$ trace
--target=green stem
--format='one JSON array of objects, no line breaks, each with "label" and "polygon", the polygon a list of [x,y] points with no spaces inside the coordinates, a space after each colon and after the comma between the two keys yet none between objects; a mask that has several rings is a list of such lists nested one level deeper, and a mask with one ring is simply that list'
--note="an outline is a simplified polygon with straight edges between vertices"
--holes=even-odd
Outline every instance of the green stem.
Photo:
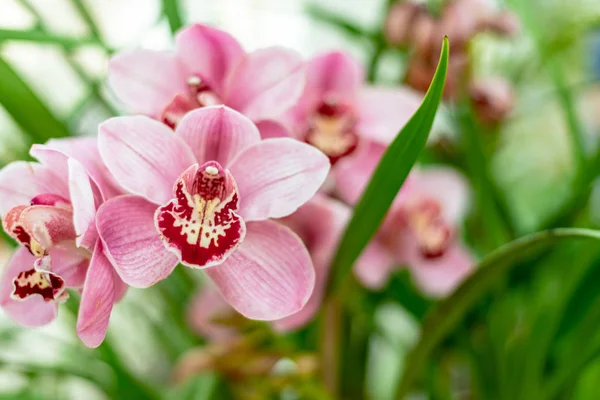
[{"label": "green stem", "polygon": [[167,18],[171,31],[174,34],[178,32],[182,28],[183,24],[180,9],[179,0],[162,0],[163,12]]},{"label": "green stem", "polygon": [[11,41],[23,41],[47,44],[57,44],[69,49],[75,48],[80,46],[89,45],[102,45],[96,39],[87,37],[81,38],[74,38],[52,34],[40,29],[22,30],[0,29],[0,42]]},{"label": "green stem", "polygon": [[331,298],[324,306],[322,326],[321,355],[322,366],[321,366],[324,382],[331,396],[337,398],[339,394],[340,374],[340,362],[341,316],[341,307],[337,299]]},{"label": "green stem", "polygon": [[93,16],[90,14],[82,0],[71,0],[74,7],[75,7],[79,14],[86,24],[92,36],[100,46],[101,45],[110,55],[114,50],[106,46],[102,38],[102,35],[98,26],[94,20]]}]

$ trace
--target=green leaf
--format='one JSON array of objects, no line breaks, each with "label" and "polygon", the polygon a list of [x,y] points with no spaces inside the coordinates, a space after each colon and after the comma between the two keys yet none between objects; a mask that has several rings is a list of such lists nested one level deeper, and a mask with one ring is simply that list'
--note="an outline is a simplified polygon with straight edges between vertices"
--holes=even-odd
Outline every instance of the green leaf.
[{"label": "green leaf", "polygon": [[424,320],[421,338],[408,357],[405,372],[399,385],[395,398],[401,399],[406,395],[412,384],[433,351],[461,320],[476,302],[495,285],[499,278],[506,274],[514,263],[523,257],[524,255],[560,240],[570,238],[588,238],[600,240],[600,231],[578,228],[559,228],[532,234],[518,239],[503,246],[491,253],[482,260],[476,270],[451,296],[440,302]]},{"label": "green leaf", "polygon": [[24,130],[26,135],[34,142],[43,143],[52,138],[70,136],[68,128],[62,121],[58,120],[39,98],[21,78],[13,68],[4,60],[0,57],[0,103],[12,117],[17,124]]},{"label": "green leaf", "polygon": [[163,12],[167,18],[171,31],[174,34],[182,28],[183,24],[180,9],[179,0],[162,0]]},{"label": "green leaf", "polygon": [[339,286],[347,277],[354,263],[377,230],[389,208],[426,143],[430,131],[439,105],[442,97],[447,69],[449,53],[448,39],[445,37],[438,66],[429,89],[420,107],[400,132],[384,154],[359,202],[344,234],[332,265],[333,274],[329,283],[329,294]]}]

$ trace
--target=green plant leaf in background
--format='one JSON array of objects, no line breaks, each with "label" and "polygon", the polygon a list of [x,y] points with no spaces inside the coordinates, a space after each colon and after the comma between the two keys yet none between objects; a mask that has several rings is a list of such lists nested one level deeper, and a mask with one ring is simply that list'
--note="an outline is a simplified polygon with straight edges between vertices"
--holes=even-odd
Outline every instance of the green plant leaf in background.
[{"label": "green plant leaf in background", "polygon": [[332,264],[332,275],[329,282],[328,293],[331,294],[346,278],[354,263],[377,230],[397,194],[425,145],[441,100],[447,71],[449,52],[448,38],[444,38],[438,66],[429,89],[420,107],[400,132],[384,154],[358,204],[338,248],[337,254]]},{"label": "green plant leaf in background", "polygon": [[450,296],[439,303],[425,319],[422,326],[422,336],[408,358],[404,374],[398,388],[395,398],[400,399],[406,395],[415,379],[420,373],[421,369],[433,351],[464,316],[482,295],[490,290],[500,278],[509,271],[511,266],[526,254],[560,240],[571,238],[592,239],[600,240],[600,231],[580,228],[559,228],[532,234],[521,238],[507,244],[491,253],[482,260],[474,273]]},{"label": "green plant leaf in background", "polygon": [[37,143],[43,143],[52,138],[64,137],[69,136],[69,131],[66,125],[61,121],[56,118],[46,106],[21,78],[13,68],[4,60],[0,57],[0,103],[12,117],[17,124],[21,127],[32,140]]}]

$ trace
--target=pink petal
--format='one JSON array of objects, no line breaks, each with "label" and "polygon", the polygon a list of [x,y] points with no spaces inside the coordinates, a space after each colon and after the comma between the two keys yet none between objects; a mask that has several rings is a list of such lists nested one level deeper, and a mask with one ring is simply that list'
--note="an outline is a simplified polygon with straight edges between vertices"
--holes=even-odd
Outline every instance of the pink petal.
[{"label": "pink petal", "polygon": [[102,251],[102,244],[98,242],[93,254],[87,274],[81,297],[81,302],[78,314],[76,330],[78,336],[85,345],[91,348],[96,348],[101,344],[105,337],[111,313],[115,299],[115,285],[113,277],[113,270],[111,264]]},{"label": "pink petal", "polygon": [[257,122],[256,125],[260,133],[261,139],[266,139],[282,137],[291,137],[290,131],[283,125],[275,121],[269,120],[262,120],[264,121]]},{"label": "pink petal", "polygon": [[464,176],[454,169],[440,166],[441,167],[429,167],[413,171],[411,179],[410,191],[420,196],[429,196],[438,201],[442,206],[444,217],[452,224],[457,224],[461,223],[469,207],[470,201],[470,194],[468,184]]},{"label": "pink petal", "polygon": [[293,51],[281,48],[268,48],[255,51],[242,58],[232,72],[228,81],[228,86],[225,97],[225,103],[238,110],[253,120],[273,119],[277,120],[283,112],[289,109],[295,104],[302,92],[305,82],[305,71],[301,56]]},{"label": "pink petal", "polygon": [[385,147],[373,142],[363,142],[363,144],[357,149],[353,155],[340,159],[333,170],[333,174],[335,178],[335,184],[338,194],[342,200],[350,204],[356,203],[362,194],[381,158],[385,150]]},{"label": "pink petal", "polygon": [[240,213],[246,221],[283,217],[289,215],[313,196],[324,182],[330,167],[328,158],[318,150],[311,146],[289,138],[276,138],[262,141],[258,144],[248,148],[233,160],[229,168],[238,185],[241,204]]},{"label": "pink petal", "polygon": [[246,117],[236,111],[224,106],[214,106],[195,110],[187,114],[177,127],[176,132],[188,145],[194,153],[198,162],[202,164],[208,161],[215,161],[226,167],[237,154],[249,146],[260,142],[260,134],[256,126]]},{"label": "pink petal", "polygon": [[154,216],[157,206],[138,196],[127,195],[114,198],[103,204],[97,211],[97,227],[104,246],[104,253],[111,262],[122,280],[130,286],[142,288],[148,287],[168,277],[177,264],[177,258],[165,248],[154,225]]},{"label": "pink petal", "polygon": [[220,264],[235,251],[244,239],[246,231],[245,223],[237,213],[239,206],[239,196],[235,182],[229,171],[223,169],[217,162],[211,161],[199,166],[195,164],[185,171],[175,184],[173,199],[158,208],[154,215],[155,225],[167,249],[175,254],[182,264],[194,268],[203,268]]},{"label": "pink petal", "polygon": [[105,199],[107,199],[121,193],[121,190],[101,159],[98,147],[98,140],[95,135],[94,137],[65,138],[57,139],[50,139],[45,145],[46,148],[59,151],[70,158],[74,158],[81,163],[86,171],[99,188]]},{"label": "pink petal", "polygon": [[149,118],[140,116],[132,117],[119,117],[113,118],[101,124],[99,128],[99,149],[103,160],[108,168],[119,184],[132,193],[145,197],[149,200],[161,204],[172,198],[172,186],[182,172],[196,161],[189,147],[165,125]]},{"label": "pink petal", "polygon": [[307,69],[307,80],[305,92],[315,98],[321,100],[325,97],[332,96],[340,100],[345,101],[352,100],[363,83],[364,77],[364,71],[362,66],[355,58],[348,54],[338,51],[332,51],[315,57],[308,62]]},{"label": "pink petal", "polygon": [[384,246],[379,243],[374,239],[363,252],[357,261],[354,267],[354,273],[358,280],[366,287],[374,290],[378,290],[384,287],[388,280],[390,275],[396,266],[391,254],[386,250]]},{"label": "pink petal", "polygon": [[81,288],[84,283],[87,270],[89,263],[89,253],[76,248],[73,244],[63,243],[50,249],[50,255],[52,270],[62,278],[68,288]]},{"label": "pink petal", "polygon": [[30,254],[27,249],[20,247],[12,257],[4,271],[0,285],[0,305],[9,317],[18,324],[27,327],[36,327],[46,325],[55,319],[58,311],[58,307],[56,302],[45,302],[41,296],[31,296],[22,301],[12,299],[10,296],[14,288],[13,283],[13,279],[22,272],[32,268],[36,258]]},{"label": "pink petal", "polygon": [[192,301],[188,313],[188,318],[192,329],[200,335],[212,341],[225,342],[239,336],[239,332],[233,327],[221,324],[217,321],[232,317],[235,312],[231,306],[225,301],[217,289],[211,285],[202,288]]},{"label": "pink petal", "polygon": [[318,194],[291,215],[279,221],[298,234],[310,253],[316,272],[315,288],[309,300],[302,310],[281,320],[274,321],[275,328],[281,331],[288,331],[301,327],[311,320],[319,309],[323,298],[326,280],[329,274],[329,270],[332,259],[336,252],[338,243],[349,219],[351,210],[343,203],[322,195]]},{"label": "pink petal", "polygon": [[231,36],[225,32],[205,25],[195,24],[180,31],[175,38],[176,50],[177,55],[190,75],[200,76],[219,92],[223,92],[223,81],[232,67],[245,53],[237,41]]},{"label": "pink petal", "polygon": [[32,239],[38,242],[42,248],[47,250],[53,247],[54,245],[64,241],[75,240],[76,235],[73,225],[73,214],[71,210],[53,206],[39,205],[36,205],[25,208],[21,213],[19,221],[19,225],[21,226],[31,235]]},{"label": "pink petal", "polygon": [[52,193],[64,197],[68,197],[68,188],[66,180],[61,180],[52,169],[41,164],[21,161],[17,161],[9,164],[0,170],[0,216],[3,216],[12,208],[19,205],[26,205],[30,203],[31,199],[41,193]]},{"label": "pink petal", "polygon": [[361,136],[385,145],[389,144],[393,140],[419,107],[422,100],[422,95],[406,88],[365,87],[359,92],[357,108],[360,117],[357,129]]},{"label": "pink petal", "polygon": [[154,117],[158,117],[162,111],[177,93],[187,93],[187,77],[184,69],[175,54],[148,50],[134,50],[119,53],[111,58],[108,65],[108,84],[117,96],[132,112],[145,114]]},{"label": "pink petal", "polygon": [[97,187],[91,180],[81,163],[74,159],[68,159],[69,175],[69,182],[70,196],[73,209],[73,223],[76,235],[76,243],[78,247],[83,247],[90,250],[94,248],[98,235],[95,223],[95,216],[97,207],[101,202],[101,195]]},{"label": "pink petal", "polygon": [[225,299],[241,314],[251,319],[268,320],[279,319],[299,311],[307,303],[315,284],[315,272],[308,252],[298,237],[285,226],[271,221],[248,223],[246,238],[238,250],[221,265],[206,269],[206,272],[216,285]]},{"label": "pink petal", "polygon": [[444,255],[438,258],[432,259],[426,259],[422,258],[419,262],[410,266],[413,278],[424,293],[433,297],[441,297],[449,294],[467,277],[472,273],[475,262],[469,250],[461,245],[457,244],[448,249]]}]

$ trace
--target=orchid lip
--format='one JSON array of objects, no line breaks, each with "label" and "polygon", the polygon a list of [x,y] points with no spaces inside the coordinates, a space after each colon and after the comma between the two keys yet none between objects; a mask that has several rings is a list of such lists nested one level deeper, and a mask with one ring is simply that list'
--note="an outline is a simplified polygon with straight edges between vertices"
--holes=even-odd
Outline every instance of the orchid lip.
[{"label": "orchid lip", "polygon": [[62,302],[68,298],[68,294],[65,290],[65,280],[58,275],[50,271],[44,271],[33,269],[20,272],[18,276],[13,279],[13,289],[11,296],[14,300],[21,301],[27,300],[31,296],[37,295],[42,297],[45,302],[49,302],[53,301]]},{"label": "orchid lip", "polygon": [[236,183],[229,171],[221,167],[217,162],[211,161],[201,166],[195,164],[182,174],[175,184],[174,192],[175,198],[157,209],[155,216],[155,225],[167,249],[178,255],[184,265],[194,268],[202,268],[221,264],[237,247],[244,239],[246,230],[245,223],[237,213],[239,206],[239,197]]}]

